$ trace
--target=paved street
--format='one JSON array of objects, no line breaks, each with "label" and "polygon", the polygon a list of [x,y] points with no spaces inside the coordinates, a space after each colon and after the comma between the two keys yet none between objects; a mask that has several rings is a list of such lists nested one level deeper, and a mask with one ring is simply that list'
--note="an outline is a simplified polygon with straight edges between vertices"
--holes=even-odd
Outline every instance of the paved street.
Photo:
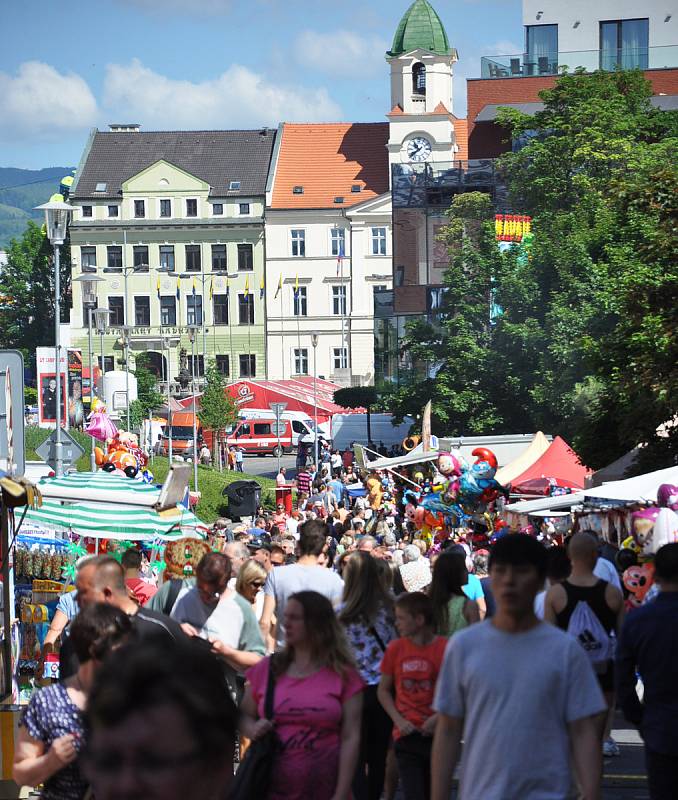
[{"label": "paved street", "polygon": [[[245,455],[243,465],[244,472],[255,475],[274,479],[277,473],[278,460],[273,455],[259,456],[249,456]],[[281,465],[287,469],[287,475],[288,479],[292,479],[296,473],[295,471],[296,455],[285,455],[280,460]]]},{"label": "paved street", "polygon": [[619,745],[622,752],[620,757],[604,759],[604,768],[603,795],[604,800],[648,800],[649,796],[645,774],[643,746],[639,735],[636,729],[631,727],[618,715],[613,726],[612,735]]}]

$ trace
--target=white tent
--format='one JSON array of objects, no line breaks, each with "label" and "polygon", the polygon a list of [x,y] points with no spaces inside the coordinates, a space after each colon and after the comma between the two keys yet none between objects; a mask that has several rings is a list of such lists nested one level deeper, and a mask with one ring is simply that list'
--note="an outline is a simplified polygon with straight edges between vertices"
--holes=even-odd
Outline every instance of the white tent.
[{"label": "white tent", "polygon": [[503,485],[507,485],[515,478],[521,475],[547,451],[551,443],[550,439],[545,436],[542,431],[538,431],[529,445],[519,456],[498,470],[495,476],[496,480]]}]

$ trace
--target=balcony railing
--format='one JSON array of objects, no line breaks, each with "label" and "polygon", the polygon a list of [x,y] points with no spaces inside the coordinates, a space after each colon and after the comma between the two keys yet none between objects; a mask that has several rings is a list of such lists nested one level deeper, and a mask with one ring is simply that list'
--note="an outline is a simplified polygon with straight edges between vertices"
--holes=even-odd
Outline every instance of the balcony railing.
[{"label": "balcony railing", "polygon": [[580,67],[588,71],[641,68],[645,69],[678,68],[678,44],[635,49],[630,48],[604,49],[581,51],[563,51],[538,55],[529,53],[506,55],[481,56],[481,78],[514,78],[557,75],[565,66],[570,72]]},{"label": "balcony railing", "polygon": [[454,195],[471,191],[486,191],[496,200],[503,188],[502,174],[497,170],[495,159],[479,159],[465,161],[441,162],[434,164],[395,164],[392,168],[392,207],[411,208],[440,207],[449,207]]}]

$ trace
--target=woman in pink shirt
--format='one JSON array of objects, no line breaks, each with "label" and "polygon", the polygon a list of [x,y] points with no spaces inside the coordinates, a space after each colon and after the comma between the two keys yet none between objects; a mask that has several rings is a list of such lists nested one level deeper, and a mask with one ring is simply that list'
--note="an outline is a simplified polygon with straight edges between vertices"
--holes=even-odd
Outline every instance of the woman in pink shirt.
[{"label": "woman in pink shirt", "polygon": [[[246,691],[241,706],[241,731],[254,741],[273,727],[279,740],[267,800],[348,800],[359,751],[363,682],[356,668],[343,632],[336,619],[330,601],[316,591],[301,591],[289,597],[284,610],[285,648],[248,670]],[[264,718],[264,705],[269,669],[273,670],[275,685],[272,722]]]}]

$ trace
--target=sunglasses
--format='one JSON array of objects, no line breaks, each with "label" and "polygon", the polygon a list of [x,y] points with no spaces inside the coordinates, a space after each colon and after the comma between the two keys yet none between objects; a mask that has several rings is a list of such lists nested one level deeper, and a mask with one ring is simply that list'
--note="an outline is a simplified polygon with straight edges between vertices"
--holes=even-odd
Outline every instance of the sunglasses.
[{"label": "sunglasses", "polygon": [[262,581],[252,581],[251,584],[254,588],[260,589],[264,586],[264,582]]}]

